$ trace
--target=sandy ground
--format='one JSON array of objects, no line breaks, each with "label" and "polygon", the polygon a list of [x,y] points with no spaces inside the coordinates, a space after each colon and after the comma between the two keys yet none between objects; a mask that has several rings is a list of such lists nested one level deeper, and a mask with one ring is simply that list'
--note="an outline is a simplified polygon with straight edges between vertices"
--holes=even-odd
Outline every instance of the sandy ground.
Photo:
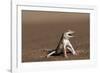
[{"label": "sandy ground", "polygon": [[74,56],[70,53],[66,53],[68,54],[68,58],[66,58],[62,55],[64,54],[51,56],[48,58],[46,56],[48,53],[47,49],[41,49],[43,50],[39,49],[41,50],[33,50],[25,52],[25,54],[23,54],[23,62],[31,62],[44,61],[56,61],[69,60],[82,60],[89,59],[89,54],[88,56],[89,52],[86,50],[81,50],[77,49],[76,52],[79,54]]},{"label": "sandy ground", "polygon": [[[34,11],[24,11],[26,10],[22,11],[22,62],[29,62],[46,61],[51,61],[68,60],[76,60],[89,59],[90,55],[90,45],[89,40],[90,35],[89,31],[90,32],[89,18],[89,14],[87,13],[71,13],[55,12],[50,12]],[[65,32],[69,30],[69,29],[75,31],[75,34],[73,34],[75,37],[71,39],[70,40],[73,46],[78,53],[78,55],[77,56],[73,56],[73,55],[69,53],[68,55],[69,57],[67,59],[63,57],[63,54],[56,56],[52,56],[49,58],[44,57],[46,56],[49,50],[55,49],[63,32]]]}]

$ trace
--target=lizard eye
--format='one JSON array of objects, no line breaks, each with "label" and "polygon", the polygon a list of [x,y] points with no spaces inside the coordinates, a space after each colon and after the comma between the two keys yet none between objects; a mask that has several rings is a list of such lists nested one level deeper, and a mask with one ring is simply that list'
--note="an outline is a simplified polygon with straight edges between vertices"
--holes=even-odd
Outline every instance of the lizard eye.
[{"label": "lizard eye", "polygon": [[72,36],[72,34],[67,34],[70,36]]}]

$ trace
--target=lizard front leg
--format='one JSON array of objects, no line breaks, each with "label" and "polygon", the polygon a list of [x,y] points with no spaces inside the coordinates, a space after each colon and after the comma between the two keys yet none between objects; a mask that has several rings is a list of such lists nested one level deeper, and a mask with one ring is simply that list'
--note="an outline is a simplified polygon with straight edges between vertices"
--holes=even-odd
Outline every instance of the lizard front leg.
[{"label": "lizard front leg", "polygon": [[77,54],[70,42],[69,41],[69,46],[71,47],[67,47],[72,53],[73,55],[77,55]]},{"label": "lizard front leg", "polygon": [[67,54],[67,50],[65,44],[64,45],[64,57],[67,58],[68,58]]}]

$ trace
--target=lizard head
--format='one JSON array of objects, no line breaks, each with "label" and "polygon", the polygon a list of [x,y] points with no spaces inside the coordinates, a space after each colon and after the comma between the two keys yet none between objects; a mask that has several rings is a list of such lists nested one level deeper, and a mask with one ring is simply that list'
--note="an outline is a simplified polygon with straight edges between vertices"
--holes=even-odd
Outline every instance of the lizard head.
[{"label": "lizard head", "polygon": [[64,38],[67,39],[74,37],[73,35],[74,31],[68,30],[68,31],[64,33]]}]

